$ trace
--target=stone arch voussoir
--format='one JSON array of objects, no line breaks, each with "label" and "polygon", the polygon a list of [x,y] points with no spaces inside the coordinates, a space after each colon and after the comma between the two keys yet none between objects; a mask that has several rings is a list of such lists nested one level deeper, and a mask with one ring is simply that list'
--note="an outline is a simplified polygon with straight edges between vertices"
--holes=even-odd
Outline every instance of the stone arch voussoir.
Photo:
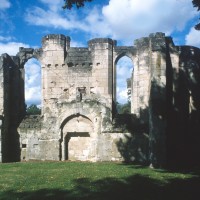
[{"label": "stone arch voussoir", "polygon": [[92,120],[87,116],[86,116],[82,114],[78,113],[76,114],[68,115],[66,118],[65,116],[61,123],[60,128],[63,129],[66,124],[71,120],[78,117],[82,117],[86,119],[92,124],[93,124]]},{"label": "stone arch voussoir", "polygon": [[62,151],[61,156],[62,160],[81,160],[83,161],[90,160],[94,159],[94,156],[92,152],[94,152],[95,146],[94,148],[93,142],[94,138],[92,136],[92,132],[94,131],[94,127],[92,122],[87,116],[79,114],[75,114],[67,117],[61,124],[61,147]]},{"label": "stone arch voussoir", "polygon": [[125,56],[129,57],[132,61],[132,63],[134,58],[136,54],[136,53],[135,49],[133,47],[129,48],[123,48],[119,47],[121,48],[115,50],[114,53],[114,64],[116,65],[120,58],[124,57]]},{"label": "stone arch voussoir", "polygon": [[16,55],[19,57],[20,63],[20,67],[23,68],[24,68],[25,63],[30,59],[33,58],[37,59],[40,63],[41,61],[41,54],[42,50],[41,49],[25,48],[21,47],[19,50],[18,54]]}]

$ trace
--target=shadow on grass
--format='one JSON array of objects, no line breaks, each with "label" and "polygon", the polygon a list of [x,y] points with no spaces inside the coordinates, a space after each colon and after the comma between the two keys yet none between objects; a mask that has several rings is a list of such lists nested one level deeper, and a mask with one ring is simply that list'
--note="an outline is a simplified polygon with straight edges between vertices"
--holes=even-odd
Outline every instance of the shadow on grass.
[{"label": "shadow on grass", "polygon": [[58,200],[65,199],[70,200],[75,199],[86,200],[113,200],[123,200],[127,199],[136,200],[172,200],[176,199],[187,200],[197,199],[200,194],[200,176],[195,176],[191,178],[185,179],[176,179],[176,178],[159,181],[159,180],[136,174],[136,175],[128,177],[125,179],[121,179],[107,178],[95,181],[85,178],[74,180],[75,187],[71,190],[51,189],[44,189],[33,191],[21,192],[17,192],[12,190],[1,193],[0,198],[2,200],[17,199],[30,200],[34,199],[45,200]]}]

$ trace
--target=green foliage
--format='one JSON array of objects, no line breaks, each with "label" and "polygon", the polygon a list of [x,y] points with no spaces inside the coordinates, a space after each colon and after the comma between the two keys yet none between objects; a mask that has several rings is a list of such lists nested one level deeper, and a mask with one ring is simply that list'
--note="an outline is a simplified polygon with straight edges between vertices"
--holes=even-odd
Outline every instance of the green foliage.
[{"label": "green foliage", "polygon": [[128,165],[117,163],[103,162],[99,163],[79,162],[28,162],[24,163],[20,163],[0,164],[0,200],[7,200],[15,199],[32,200],[41,199],[45,200],[62,199],[73,200],[77,199],[82,200],[124,200],[128,199],[151,200],[169,200],[173,199],[188,200],[198,199],[199,194],[200,176],[199,171],[194,171],[191,173],[174,173],[162,170],[153,170],[147,167]]},{"label": "green foliage", "polygon": [[192,0],[192,2],[195,8],[196,6],[197,8],[197,10],[200,11],[200,0]]},{"label": "green foliage", "polygon": [[131,104],[129,100],[127,103],[123,104],[117,103],[117,113],[120,114],[130,114],[131,112]]},{"label": "green foliage", "polygon": [[[200,0],[192,0],[193,6],[198,8],[197,9],[199,12],[200,10]],[[198,30],[200,30],[200,24],[199,22],[196,26],[195,24],[195,29]],[[199,17],[199,19],[200,19],[200,18]]]},{"label": "green foliage", "polygon": [[90,2],[93,0],[64,0],[65,4],[64,3],[63,9],[67,9],[65,8],[70,9],[75,5],[77,8],[80,8],[84,6],[85,2]]},{"label": "green foliage", "polygon": [[33,104],[31,105],[27,108],[26,113],[29,115],[40,115],[41,113],[41,109],[36,106],[36,105]]}]

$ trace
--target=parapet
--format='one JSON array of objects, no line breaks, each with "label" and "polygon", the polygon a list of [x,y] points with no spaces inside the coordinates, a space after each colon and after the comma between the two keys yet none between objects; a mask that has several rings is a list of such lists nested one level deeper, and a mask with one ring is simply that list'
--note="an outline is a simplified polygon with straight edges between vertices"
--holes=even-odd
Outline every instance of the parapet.
[{"label": "parapet", "polygon": [[95,38],[93,39],[88,41],[88,47],[90,44],[99,43],[106,43],[113,44],[113,40],[109,38]]},{"label": "parapet", "polygon": [[89,49],[92,48],[97,45],[102,45],[106,44],[114,46],[116,46],[117,43],[116,40],[113,40],[109,38],[96,38],[88,41],[88,45]]},{"label": "parapet", "polygon": [[164,38],[165,37],[165,33],[159,32],[155,32],[157,33],[152,33],[148,36],[151,38],[157,37],[158,38]]},{"label": "parapet", "polygon": [[[159,32],[155,33],[152,33],[148,36],[150,37],[143,37],[134,41],[134,45],[138,48],[137,49],[143,50],[151,46],[151,47],[153,51],[160,50],[162,45],[165,45],[165,33]],[[151,41],[151,45],[150,43]]]},{"label": "parapet", "polygon": [[69,49],[70,45],[70,40],[71,40],[69,36],[66,36],[62,34],[51,34],[44,36],[42,39],[42,43],[43,49],[46,45],[53,44],[57,44],[64,47],[67,46]]},{"label": "parapet", "polygon": [[149,47],[149,37],[143,37],[139,39],[137,39],[134,41],[134,45],[135,45],[137,49],[143,51]]}]

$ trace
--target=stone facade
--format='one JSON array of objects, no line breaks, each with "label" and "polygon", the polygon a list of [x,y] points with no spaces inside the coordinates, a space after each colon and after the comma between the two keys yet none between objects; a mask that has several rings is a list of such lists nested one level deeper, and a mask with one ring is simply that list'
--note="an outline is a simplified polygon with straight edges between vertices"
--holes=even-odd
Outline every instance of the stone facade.
[{"label": "stone facade", "polygon": [[[42,40],[42,49],[21,48],[16,56],[10,56],[4,53],[0,58],[0,75],[1,81],[0,96],[1,146],[0,159],[4,162],[19,160],[65,160],[98,161],[122,161],[143,163],[159,167],[176,164],[174,161],[182,165],[189,161],[195,163],[200,159],[196,159],[200,152],[200,137],[198,133],[200,129],[200,98],[198,90],[200,89],[200,49],[188,46],[181,47],[175,46],[171,38],[162,33],[156,33],[144,38],[136,40],[133,46],[117,46],[117,42],[108,38],[100,38],[89,40],[87,48],[77,47],[70,47],[70,38],[63,35],[47,35]],[[40,60],[42,75],[42,116],[25,116],[24,85],[24,65],[31,57]],[[132,60],[134,67],[131,77],[128,81],[131,105],[131,115],[119,115],[116,111],[116,63],[122,56],[127,56]],[[190,143],[187,145],[187,136],[191,137]],[[192,141],[196,141],[195,146],[192,145]],[[185,158],[187,154],[191,159]]]}]

